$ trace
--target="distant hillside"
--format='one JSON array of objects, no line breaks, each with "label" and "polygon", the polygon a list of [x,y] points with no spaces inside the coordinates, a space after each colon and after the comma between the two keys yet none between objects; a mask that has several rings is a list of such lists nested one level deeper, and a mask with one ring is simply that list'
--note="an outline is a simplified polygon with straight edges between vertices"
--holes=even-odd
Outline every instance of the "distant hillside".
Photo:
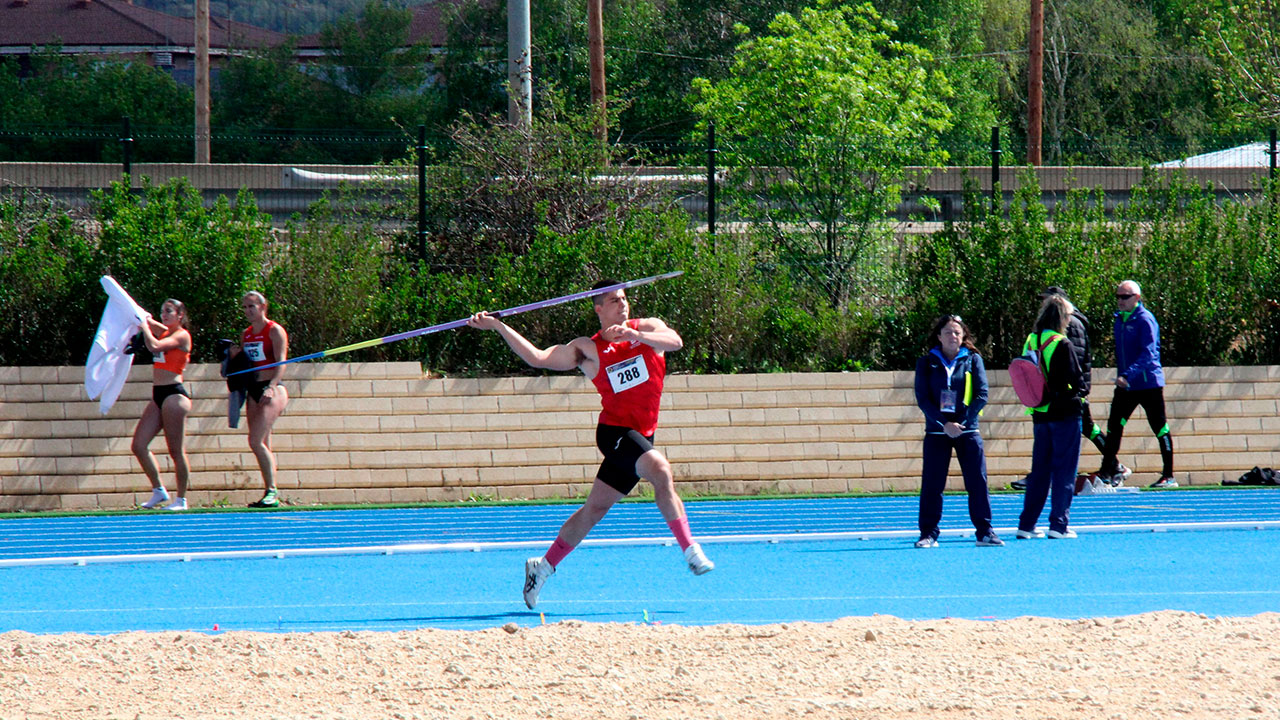
[{"label": "distant hillside", "polygon": [[[356,14],[366,4],[366,0],[210,0],[211,14],[268,29],[291,34],[304,35],[319,31],[324,24],[332,21],[346,13]],[[194,12],[194,2],[190,0],[134,0],[135,4],[177,16],[190,18]],[[392,0],[391,4],[402,7],[410,7],[429,3],[433,0]]]}]

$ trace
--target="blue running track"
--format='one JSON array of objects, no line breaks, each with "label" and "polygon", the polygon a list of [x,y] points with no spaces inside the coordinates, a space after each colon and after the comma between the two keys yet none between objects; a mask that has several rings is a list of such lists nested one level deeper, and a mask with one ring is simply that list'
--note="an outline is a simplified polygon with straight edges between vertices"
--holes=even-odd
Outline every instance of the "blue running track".
[{"label": "blue running track", "polygon": [[1280,610],[1280,490],[1146,492],[1076,498],[1070,515],[1077,541],[1012,540],[1021,495],[993,495],[994,523],[1009,544],[1004,548],[976,548],[962,496],[947,496],[941,548],[915,550],[916,497],[703,501],[687,503],[692,528],[718,569],[702,578],[690,575],[652,503],[628,503],[617,506],[548,582],[536,611],[528,611],[520,598],[524,558],[542,552],[576,504],[329,511],[130,515],[0,520],[0,631],[109,633],[132,630],[394,630],[427,627],[466,629],[564,620],[698,624],[815,621],[878,613],[910,618],[1084,617],[1179,609],[1214,615],[1247,615]]}]

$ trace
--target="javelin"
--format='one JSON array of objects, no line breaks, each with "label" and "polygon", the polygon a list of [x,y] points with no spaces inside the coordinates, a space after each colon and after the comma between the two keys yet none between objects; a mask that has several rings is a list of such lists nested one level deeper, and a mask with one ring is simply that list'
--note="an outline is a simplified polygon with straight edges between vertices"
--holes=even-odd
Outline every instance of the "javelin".
[{"label": "javelin", "polygon": [[[469,318],[457,320],[326,350],[249,369],[228,373],[227,377],[249,372],[254,372],[282,365],[327,357],[360,349],[381,345],[465,326]],[[490,313],[496,317],[505,317],[533,310],[549,307],[616,291],[626,289],[680,276],[684,271],[675,271],[667,273],[610,285],[603,287],[505,309]]]}]

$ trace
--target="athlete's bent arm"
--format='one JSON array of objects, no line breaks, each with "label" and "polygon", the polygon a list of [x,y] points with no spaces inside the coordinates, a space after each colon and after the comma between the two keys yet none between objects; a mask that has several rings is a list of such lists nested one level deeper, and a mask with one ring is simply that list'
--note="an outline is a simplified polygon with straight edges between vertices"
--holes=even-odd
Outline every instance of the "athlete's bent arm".
[{"label": "athlete's bent arm", "polygon": [[683,346],[683,341],[679,334],[659,318],[641,318],[638,323],[640,328],[632,328],[627,325],[614,325],[601,331],[601,335],[608,342],[638,341],[648,345],[660,352],[671,352],[680,350]]},{"label": "athlete's bent arm", "polygon": [[567,344],[559,344],[543,349],[537,347],[498,318],[484,311],[472,315],[467,322],[468,326],[476,329],[497,331],[516,354],[531,367],[559,371],[568,371],[578,368],[585,360],[584,354],[575,341]]},{"label": "athlete's bent arm", "polygon": [[[156,337],[154,329],[147,324],[142,326],[143,339],[148,350],[153,353],[163,353],[173,349],[189,351],[190,345],[189,334],[184,328],[162,339]],[[168,327],[161,325],[161,332],[166,331]]]}]

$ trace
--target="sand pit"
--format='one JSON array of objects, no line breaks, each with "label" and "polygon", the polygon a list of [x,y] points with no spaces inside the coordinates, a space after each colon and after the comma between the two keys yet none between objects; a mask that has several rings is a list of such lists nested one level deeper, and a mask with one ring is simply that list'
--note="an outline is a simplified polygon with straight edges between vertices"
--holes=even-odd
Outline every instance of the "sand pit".
[{"label": "sand pit", "polygon": [[736,719],[785,718],[1125,718],[1280,718],[1280,613],[1246,618],[1210,618],[1176,611],[1129,617],[1080,620],[1028,618],[990,622],[955,620],[905,621],[889,617],[850,618],[831,623],[693,627],[565,622],[538,627],[461,631],[302,633],[129,633],[109,636],[0,634],[0,720],[95,718],[152,719],[185,718],[501,718]]}]

